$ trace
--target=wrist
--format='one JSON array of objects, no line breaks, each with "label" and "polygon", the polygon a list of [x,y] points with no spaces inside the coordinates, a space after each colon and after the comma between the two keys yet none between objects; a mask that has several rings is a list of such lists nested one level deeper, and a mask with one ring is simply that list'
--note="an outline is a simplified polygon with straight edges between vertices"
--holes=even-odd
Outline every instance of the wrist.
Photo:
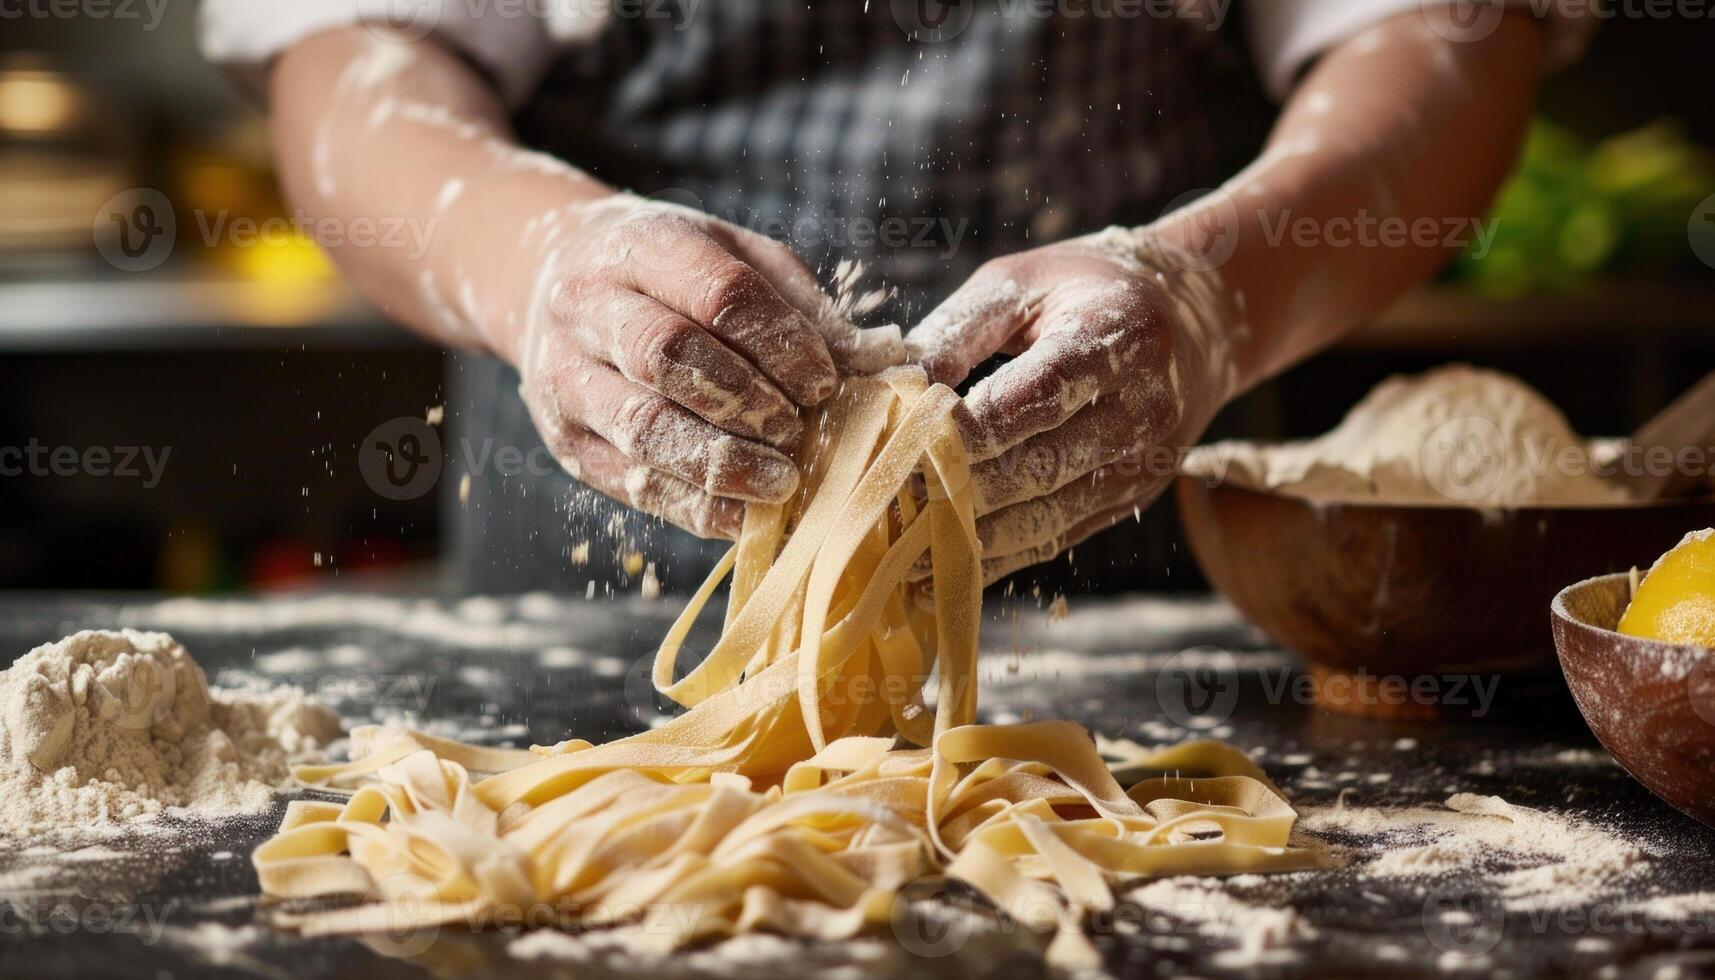
[{"label": "wrist", "polygon": [[543,173],[526,180],[511,171],[447,181],[437,205],[441,229],[421,283],[426,303],[432,303],[437,294],[464,316],[476,342],[513,366],[519,366],[531,322],[541,319],[560,272],[589,238],[584,211],[623,196],[588,178],[568,182]]},{"label": "wrist", "polygon": [[1229,282],[1227,264],[1234,252],[1221,243],[1226,232],[1205,222],[1170,218],[1126,232],[1133,257],[1158,286],[1168,322],[1174,325],[1174,363],[1180,395],[1185,405],[1187,435],[1194,439],[1222,407],[1254,381],[1248,370],[1252,340],[1243,291]]}]

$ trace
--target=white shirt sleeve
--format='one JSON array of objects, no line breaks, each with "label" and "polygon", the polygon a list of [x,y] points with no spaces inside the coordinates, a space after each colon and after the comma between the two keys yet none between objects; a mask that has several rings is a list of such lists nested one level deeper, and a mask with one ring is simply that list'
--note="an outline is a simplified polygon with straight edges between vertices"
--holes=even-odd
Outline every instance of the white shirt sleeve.
[{"label": "white shirt sleeve", "polygon": [[602,26],[604,5],[549,4],[543,13],[533,12],[538,5],[509,3],[471,3],[466,0],[203,0],[199,33],[205,56],[257,91],[261,91],[272,59],[296,43],[316,33],[343,26],[365,24],[381,35],[409,38],[432,36],[465,55],[491,73],[508,103],[515,106],[533,93],[559,48],[596,35]]},{"label": "white shirt sleeve", "polygon": [[[1252,52],[1269,94],[1277,99],[1285,99],[1301,71],[1318,56],[1377,23],[1408,12],[1420,11],[1429,3],[1456,4],[1474,18],[1474,30],[1480,30],[1485,18],[1498,18],[1502,12],[1476,0],[1250,0],[1246,10],[1248,34]],[[1543,15],[1551,32],[1551,65],[1557,69],[1578,59],[1599,22],[1587,0],[1565,3],[1560,0],[1502,0],[1503,4]]]}]

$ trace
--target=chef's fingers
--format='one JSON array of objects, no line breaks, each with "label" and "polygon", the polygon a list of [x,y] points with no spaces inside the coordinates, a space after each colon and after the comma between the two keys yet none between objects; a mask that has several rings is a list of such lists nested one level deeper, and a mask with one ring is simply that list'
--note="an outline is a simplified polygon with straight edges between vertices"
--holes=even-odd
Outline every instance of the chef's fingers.
[{"label": "chef's fingers", "polygon": [[1016,571],[1052,560],[1090,537],[1138,514],[1145,503],[1139,502],[1112,505],[1077,522],[1058,539],[1045,542],[1009,554],[983,558],[983,581],[985,587]]},{"label": "chef's fingers", "polygon": [[[1045,301],[1032,327],[1037,337],[1029,349],[980,382],[965,398],[970,418],[964,423],[966,441],[976,463],[992,459],[1031,437],[1062,425],[1082,408],[1136,380],[1138,372],[1169,364],[1172,354],[1169,340],[1145,288],[1131,281],[1077,282],[1056,289]],[[1168,373],[1162,369],[1155,382],[1171,389]]]},{"label": "chef's fingers", "polygon": [[710,221],[708,233],[768,279],[782,298],[806,317],[823,340],[840,375],[870,375],[905,362],[906,352],[898,326],[884,326],[865,329],[857,327],[851,318],[866,312],[864,300],[874,294],[864,293],[861,283],[855,285],[860,295],[849,299],[856,307],[834,303],[813,271],[791,248],[764,235],[726,222]]},{"label": "chef's fingers", "polygon": [[1170,385],[1151,383],[1146,379],[1082,407],[1061,426],[1031,437],[993,459],[975,465],[971,472],[978,518],[1008,506],[1049,494],[1102,467],[1135,473],[1141,478],[1170,476],[1177,469],[1178,448],[1163,444],[1170,438],[1180,413]]},{"label": "chef's fingers", "polygon": [[737,540],[743,522],[744,504],[740,500],[718,497],[652,467],[635,462],[595,434],[582,428],[563,429],[550,448],[571,474],[583,484],[641,512],[656,516],[701,538]]},{"label": "chef's fingers", "polygon": [[716,496],[775,503],[788,499],[797,486],[797,469],[790,459],[768,446],[724,432],[674,402],[630,380],[608,365],[574,357],[559,363],[557,371],[535,372],[526,385],[527,399],[545,439],[556,430],[582,429],[593,433],[634,462],[650,467]]},{"label": "chef's fingers", "polygon": [[976,524],[985,559],[996,559],[1027,550],[1047,548],[1056,554],[1082,539],[1074,536],[1093,517],[1113,512],[1128,512],[1153,500],[1170,481],[1167,477],[1122,472],[1116,467],[1107,467],[1082,477],[1047,495],[1011,505],[979,519]]},{"label": "chef's fingers", "polygon": [[1006,257],[985,263],[971,278],[919,323],[904,340],[911,360],[923,366],[932,381],[952,386],[962,383],[974,368],[1009,345],[1030,320],[1032,311],[1026,287],[1021,283],[1022,257]]},{"label": "chef's fingers", "polygon": [[811,407],[833,393],[838,377],[826,345],[807,316],[788,303],[762,273],[733,254],[689,218],[670,211],[650,211],[635,219],[649,233],[630,235],[626,240],[630,250],[622,267],[630,271],[630,287],[656,299],[715,336],[762,371],[772,383],[799,405]]},{"label": "chef's fingers", "polygon": [[590,337],[582,330],[587,349],[603,352],[626,378],[657,392],[725,431],[777,447],[792,447],[803,431],[797,408],[761,372],[710,333],[653,298],[610,285],[571,291],[577,308],[565,310],[565,319],[598,324],[605,337]]}]

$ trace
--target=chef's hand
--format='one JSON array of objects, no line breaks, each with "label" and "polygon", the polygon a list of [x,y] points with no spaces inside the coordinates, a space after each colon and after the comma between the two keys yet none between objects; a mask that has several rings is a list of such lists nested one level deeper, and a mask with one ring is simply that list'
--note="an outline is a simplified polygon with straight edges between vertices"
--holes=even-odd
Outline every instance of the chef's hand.
[{"label": "chef's hand", "polygon": [[314,34],[287,51],[274,67],[271,109],[283,180],[293,203],[333,229],[386,219],[420,232],[422,249],[357,245],[349,235],[326,245],[343,270],[375,304],[437,341],[489,350],[520,369],[524,398],[547,445],[576,478],[619,500],[705,536],[736,536],[746,501],[783,501],[793,490],[798,476],[788,454],[804,426],[798,412],[830,395],[841,371],[868,373],[902,358],[897,332],[858,331],[830,303],[808,268],[785,246],[697,211],[619,193],[562,161],[523,149],[509,130],[507,112],[488,81],[432,38],[413,39],[352,27]]},{"label": "chef's hand", "polygon": [[531,298],[516,339],[500,338],[499,349],[511,351],[522,378],[521,393],[547,446],[577,479],[615,498],[706,537],[736,537],[746,501],[782,502],[794,492],[799,474],[789,455],[804,430],[798,410],[818,404],[832,393],[840,376],[832,345],[850,369],[856,332],[818,308],[823,296],[811,271],[787,249],[773,240],[686,208],[616,195],[567,208],[536,254],[532,284],[515,289]]},{"label": "chef's hand", "polygon": [[986,584],[1020,568],[1047,560],[1150,503],[1173,477],[1180,447],[1190,446],[1233,390],[1228,331],[1236,327],[1230,302],[1216,275],[1147,231],[1116,229],[990,261],[907,337],[907,347],[935,381],[957,386],[979,364],[998,352],[1017,355],[969,391],[958,417],[973,462],[972,481]]}]

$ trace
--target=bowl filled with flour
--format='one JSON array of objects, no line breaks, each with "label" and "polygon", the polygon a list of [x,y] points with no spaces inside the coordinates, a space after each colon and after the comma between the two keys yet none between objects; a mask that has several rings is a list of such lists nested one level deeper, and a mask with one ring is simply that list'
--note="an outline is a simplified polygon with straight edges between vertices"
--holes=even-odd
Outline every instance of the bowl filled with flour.
[{"label": "bowl filled with flour", "polygon": [[1389,378],[1352,408],[1337,428],[1313,440],[1275,444],[1221,442],[1198,448],[1186,461],[1176,492],[1193,552],[1208,578],[1254,624],[1309,661],[1319,700],[1330,707],[1362,713],[1434,715],[1445,707],[1408,693],[1422,676],[1549,670],[1554,659],[1547,605],[1566,583],[1647,563],[1692,527],[1715,520],[1715,498],[1705,495],[1659,501],[1637,501],[1614,475],[1627,465],[1627,443],[1581,437],[1554,404],[1519,379],[1499,372],[1455,364],[1420,375]]}]

